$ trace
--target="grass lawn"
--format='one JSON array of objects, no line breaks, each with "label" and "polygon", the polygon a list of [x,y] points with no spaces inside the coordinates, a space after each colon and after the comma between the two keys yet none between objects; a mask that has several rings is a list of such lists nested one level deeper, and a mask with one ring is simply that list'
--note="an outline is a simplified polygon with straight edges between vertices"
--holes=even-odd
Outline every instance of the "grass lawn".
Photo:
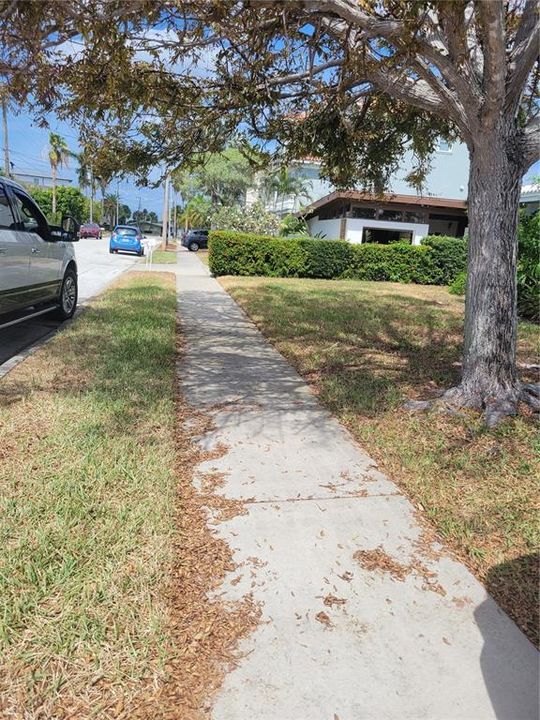
[{"label": "grass lawn", "polygon": [[161,250],[155,250],[152,257],[152,262],[156,264],[176,264],[177,260],[177,255],[176,250],[169,250],[165,251]]},{"label": "grass lawn", "polygon": [[160,676],[165,644],[166,607],[164,592],[170,570],[175,528],[175,305],[175,276],[139,272],[124,278],[79,318],[0,383],[0,716],[9,718],[120,717],[126,693],[134,697]]},{"label": "grass lawn", "polygon": [[[461,416],[409,413],[400,408],[405,398],[424,398],[458,382],[463,320],[463,300],[450,295],[445,288],[370,282],[228,277],[219,280],[279,350],[309,382],[322,401],[342,421],[391,478],[396,481],[433,524],[440,536],[480,577],[497,600],[531,638],[537,642],[538,565],[534,555],[539,543],[538,505],[540,470],[538,425],[526,412],[493,430],[487,430],[476,412]],[[523,323],[520,327],[519,357],[521,362],[538,363],[538,327]]]},{"label": "grass lawn", "polygon": [[209,262],[208,259],[208,250],[198,250],[197,255],[198,259],[200,259],[207,267]]}]

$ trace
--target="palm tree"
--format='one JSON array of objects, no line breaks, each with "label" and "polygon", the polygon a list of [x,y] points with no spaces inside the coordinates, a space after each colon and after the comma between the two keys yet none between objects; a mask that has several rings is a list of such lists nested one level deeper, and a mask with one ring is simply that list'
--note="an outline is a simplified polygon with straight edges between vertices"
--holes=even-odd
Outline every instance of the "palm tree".
[{"label": "palm tree", "polygon": [[102,200],[102,214],[105,218],[105,205],[106,191],[110,181],[111,177],[98,176],[100,177],[95,177],[95,181],[99,184],[101,190]]},{"label": "palm tree", "polygon": [[117,200],[117,196],[111,193],[103,196],[103,215],[107,218],[111,228],[112,229],[114,225],[114,219],[116,214]]},{"label": "palm tree", "polygon": [[267,196],[272,190],[274,193],[274,207],[277,203],[278,197],[281,197],[281,214],[283,214],[285,200],[288,196],[293,198],[293,204],[298,199],[303,197],[307,200],[311,199],[310,191],[312,187],[311,182],[300,176],[292,174],[286,167],[282,167],[277,170],[272,171],[263,181],[263,192],[266,191]]},{"label": "palm tree", "polygon": [[51,132],[49,135],[49,153],[48,155],[51,167],[52,181],[52,211],[53,217],[56,213],[56,197],[57,175],[59,167],[67,167],[69,163],[69,158],[74,156],[74,152],[70,151],[65,140],[59,134]]},{"label": "palm tree", "polygon": [[88,155],[86,151],[84,151],[78,154],[74,154],[79,164],[78,171],[77,169],[78,182],[80,189],[84,191],[86,188],[90,188],[90,222],[93,222],[94,198],[96,190],[96,186],[99,179],[94,176],[92,166],[91,160],[88,159]]},{"label": "palm tree", "polygon": [[192,198],[185,206],[183,211],[180,216],[180,220],[183,222],[186,232],[189,228],[198,227],[204,227],[208,225],[210,217],[211,203],[209,199],[199,195]]}]

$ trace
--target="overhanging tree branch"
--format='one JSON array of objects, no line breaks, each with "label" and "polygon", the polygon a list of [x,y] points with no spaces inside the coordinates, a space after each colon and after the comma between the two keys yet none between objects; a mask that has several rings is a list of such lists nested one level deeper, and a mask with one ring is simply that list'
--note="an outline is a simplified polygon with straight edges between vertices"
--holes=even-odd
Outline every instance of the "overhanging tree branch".
[{"label": "overhanging tree branch", "polygon": [[[516,36],[515,44],[510,55],[508,69],[508,77],[506,85],[506,107],[516,106],[519,102],[529,75],[539,55],[540,39],[540,20],[536,8],[536,3],[529,3],[535,5],[534,9],[529,9],[529,17],[526,22],[524,18]],[[524,22],[529,32],[522,31]]]}]

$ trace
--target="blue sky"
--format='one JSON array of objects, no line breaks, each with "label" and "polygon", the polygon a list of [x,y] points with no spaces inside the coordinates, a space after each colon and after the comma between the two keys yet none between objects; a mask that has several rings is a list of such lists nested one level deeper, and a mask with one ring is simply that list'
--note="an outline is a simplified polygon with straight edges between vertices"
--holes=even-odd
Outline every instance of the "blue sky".
[{"label": "blue sky", "polygon": [[[10,155],[10,159],[14,166],[14,171],[38,171],[50,173],[50,166],[47,157],[48,136],[50,131],[57,132],[64,137],[71,150],[78,152],[78,137],[76,128],[65,122],[59,121],[52,115],[47,118],[51,129],[43,129],[34,124],[32,117],[23,113],[16,115],[8,112],[8,128]],[[133,181],[126,179],[119,182],[119,193],[121,202],[125,203],[133,210],[137,210],[140,198],[140,206],[161,215],[163,198],[162,191],[159,187],[154,189],[146,187],[138,188]],[[63,177],[72,178],[73,184],[77,185],[77,161],[72,159],[68,168],[62,168],[59,174]],[[108,192],[116,193],[116,180],[109,187]],[[4,161],[1,153],[0,162]]]}]

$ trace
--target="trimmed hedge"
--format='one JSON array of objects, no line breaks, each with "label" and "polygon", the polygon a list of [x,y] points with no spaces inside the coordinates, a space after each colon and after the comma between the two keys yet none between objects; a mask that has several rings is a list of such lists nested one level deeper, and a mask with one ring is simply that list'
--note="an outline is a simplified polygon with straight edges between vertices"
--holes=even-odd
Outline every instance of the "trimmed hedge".
[{"label": "trimmed hedge", "polygon": [[353,245],[345,241],[304,238],[293,239],[263,236],[229,231],[212,231],[209,237],[209,266],[213,275],[250,275],[336,279],[341,278],[388,281],[424,284],[447,284],[461,271],[465,270],[467,249],[465,239],[429,237],[421,247],[398,242],[390,245],[372,244]]},{"label": "trimmed hedge", "polygon": [[429,248],[402,243],[394,243],[387,245],[367,244],[352,245],[353,253],[353,261],[345,273],[344,277],[357,279],[379,281],[389,281],[406,283],[431,284],[434,273]]},{"label": "trimmed hedge", "polygon": [[423,246],[430,248],[433,266],[432,271],[432,279],[430,284],[436,284],[447,285],[451,283],[460,272],[466,271],[467,263],[467,241],[463,238],[459,238],[444,236],[428,236],[421,241]]}]

